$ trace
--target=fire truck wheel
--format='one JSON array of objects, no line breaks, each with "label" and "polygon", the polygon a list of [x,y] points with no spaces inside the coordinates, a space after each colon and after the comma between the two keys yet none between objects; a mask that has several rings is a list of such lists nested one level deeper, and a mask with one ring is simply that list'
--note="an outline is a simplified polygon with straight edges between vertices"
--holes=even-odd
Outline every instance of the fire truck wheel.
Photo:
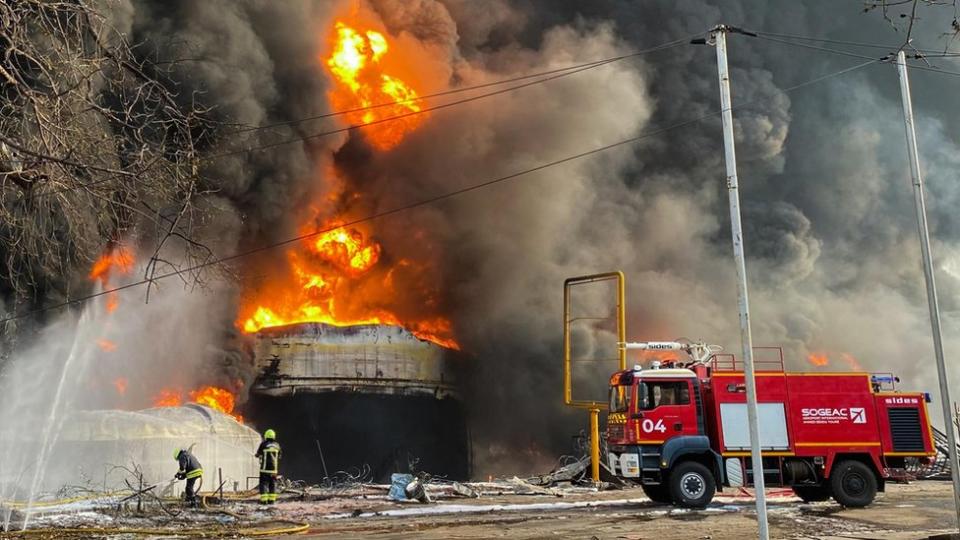
[{"label": "fire truck wheel", "polygon": [[864,507],[873,502],[878,489],[876,477],[870,467],[859,461],[846,460],[840,462],[833,467],[830,478],[830,482],[835,500],[844,507]]},{"label": "fire truck wheel", "polygon": [[650,485],[644,484],[641,486],[645,495],[654,502],[668,504],[672,503],[673,500],[669,492],[668,486],[663,484],[657,485]]},{"label": "fire truck wheel", "polygon": [[674,467],[669,476],[670,493],[674,503],[679,506],[693,508],[702,508],[708,505],[714,496],[716,487],[714,477],[708,468],[698,462],[687,461],[681,463]]},{"label": "fire truck wheel", "polygon": [[831,496],[830,486],[827,483],[826,485],[804,486],[793,486],[792,489],[797,496],[805,502],[819,502],[828,500]]}]

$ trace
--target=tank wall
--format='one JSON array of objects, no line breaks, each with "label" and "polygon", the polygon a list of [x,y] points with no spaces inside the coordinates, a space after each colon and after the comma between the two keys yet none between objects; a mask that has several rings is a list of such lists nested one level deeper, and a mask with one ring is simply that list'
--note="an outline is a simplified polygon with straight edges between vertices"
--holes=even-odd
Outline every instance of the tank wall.
[{"label": "tank wall", "polygon": [[331,392],[285,396],[253,395],[251,405],[251,419],[260,429],[275,428],[283,450],[281,475],[318,483],[326,476],[332,476],[338,471],[357,470],[369,465],[374,481],[388,481],[391,473],[424,471],[433,475],[458,480],[468,479],[470,472],[469,438],[462,405],[456,398],[437,399],[430,397]]},{"label": "tank wall", "polygon": [[[222,470],[225,491],[233,491],[235,484],[241,490],[245,489],[248,478],[258,475],[257,461],[253,457],[258,442],[251,440],[229,440],[214,435],[200,438],[119,440],[107,441],[66,441],[57,444],[44,477],[42,491],[55,491],[64,486],[88,486],[93,489],[110,491],[126,489],[125,479],[136,485],[136,477],[131,472],[136,464],[142,472],[145,485],[169,482],[178,470],[178,464],[172,457],[176,448],[193,446],[193,452],[204,466],[203,490],[215,490],[218,486],[218,468]],[[180,482],[174,486],[174,493],[182,492],[184,483]]]},{"label": "tank wall", "polygon": [[456,352],[420,339],[402,328],[382,325],[335,326],[310,323],[261,330],[256,336],[255,355],[259,374],[244,409],[250,421],[261,429],[274,428],[284,449],[281,474],[314,483],[339,471],[356,470],[368,465],[376,481],[387,481],[391,473],[423,471],[453,479],[467,479],[470,471],[469,439],[462,404],[458,398],[456,374],[465,359]]},{"label": "tank wall", "polygon": [[[173,478],[179,467],[173,456],[175,449],[193,447],[193,452],[204,467],[202,490],[211,491],[218,487],[218,469],[222,470],[225,491],[245,490],[249,477],[258,476],[259,464],[253,455],[260,441],[259,433],[227,416],[201,407],[184,407],[165,410],[156,409],[158,414],[118,411],[89,411],[77,413],[65,422],[52,445],[45,464],[37,464],[41,442],[34,438],[7,439],[0,443],[4,452],[21,453],[20,459],[10,461],[13,466],[0,471],[0,481],[6,493],[19,500],[28,497],[37,466],[42,468],[37,491],[42,494],[73,493],[79,488],[96,491],[113,491],[129,489],[125,481],[137,486],[139,481],[133,471],[136,467],[143,473],[143,485],[166,484]],[[172,487],[171,494],[178,495],[185,488],[182,481]]]},{"label": "tank wall", "polygon": [[256,362],[261,375],[252,391],[274,395],[344,390],[386,394],[419,394],[443,397],[455,393],[456,387],[453,352],[417,338],[402,328],[382,325],[368,325],[343,328],[320,324],[300,324],[287,327],[262,330],[256,337]]}]

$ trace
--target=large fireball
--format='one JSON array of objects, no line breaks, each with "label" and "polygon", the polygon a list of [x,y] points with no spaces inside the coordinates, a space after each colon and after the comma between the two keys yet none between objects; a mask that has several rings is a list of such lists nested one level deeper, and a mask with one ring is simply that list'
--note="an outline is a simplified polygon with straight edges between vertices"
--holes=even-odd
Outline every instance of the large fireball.
[{"label": "large fireball", "polygon": [[423,114],[412,114],[420,111],[421,107],[414,100],[418,94],[395,74],[386,74],[382,59],[392,53],[384,34],[371,29],[356,29],[341,21],[336,23],[331,54],[325,62],[335,83],[329,93],[330,104],[338,111],[351,111],[344,116],[353,125],[362,125],[393,117],[403,117],[376,124],[365,129],[368,142],[379,150],[386,150],[398,144],[405,134],[415,129],[423,120]]}]

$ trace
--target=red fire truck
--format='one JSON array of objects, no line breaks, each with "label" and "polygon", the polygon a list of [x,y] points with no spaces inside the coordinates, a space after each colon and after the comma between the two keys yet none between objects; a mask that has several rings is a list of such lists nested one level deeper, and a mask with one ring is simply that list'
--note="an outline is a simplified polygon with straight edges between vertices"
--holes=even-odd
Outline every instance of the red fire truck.
[{"label": "red fire truck", "polygon": [[[822,501],[832,497],[843,506],[864,507],[872,502],[887,480],[903,472],[907,457],[929,459],[936,454],[926,408],[930,395],[895,391],[896,378],[889,374],[810,372],[785,372],[781,349],[767,349],[775,358],[757,362],[756,380],[764,479],[767,486],[789,486],[804,501]],[[693,508],[707,506],[718,488],[753,485],[753,475],[742,364],[732,355],[719,354],[719,348],[701,343],[650,342],[621,344],[628,349],[685,352],[689,359],[616,372],[610,379],[607,431],[608,465],[616,475],[638,481],[651,500]]]}]

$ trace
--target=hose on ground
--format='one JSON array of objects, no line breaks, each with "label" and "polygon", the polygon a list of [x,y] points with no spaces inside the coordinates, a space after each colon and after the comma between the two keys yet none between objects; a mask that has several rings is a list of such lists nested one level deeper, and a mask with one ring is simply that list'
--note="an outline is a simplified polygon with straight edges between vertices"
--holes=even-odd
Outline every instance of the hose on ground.
[{"label": "hose on ground", "polygon": [[47,528],[29,529],[22,531],[0,532],[0,538],[15,538],[36,535],[48,535],[69,536],[99,534],[118,534],[164,536],[182,536],[186,535],[198,537],[212,538],[242,535],[252,537],[295,534],[308,531],[311,524],[289,521],[277,520],[265,522],[263,524],[276,523],[283,526],[267,529],[256,527],[247,527],[232,529],[193,528],[185,529],[116,528],[102,528],[98,527],[84,528]]}]

